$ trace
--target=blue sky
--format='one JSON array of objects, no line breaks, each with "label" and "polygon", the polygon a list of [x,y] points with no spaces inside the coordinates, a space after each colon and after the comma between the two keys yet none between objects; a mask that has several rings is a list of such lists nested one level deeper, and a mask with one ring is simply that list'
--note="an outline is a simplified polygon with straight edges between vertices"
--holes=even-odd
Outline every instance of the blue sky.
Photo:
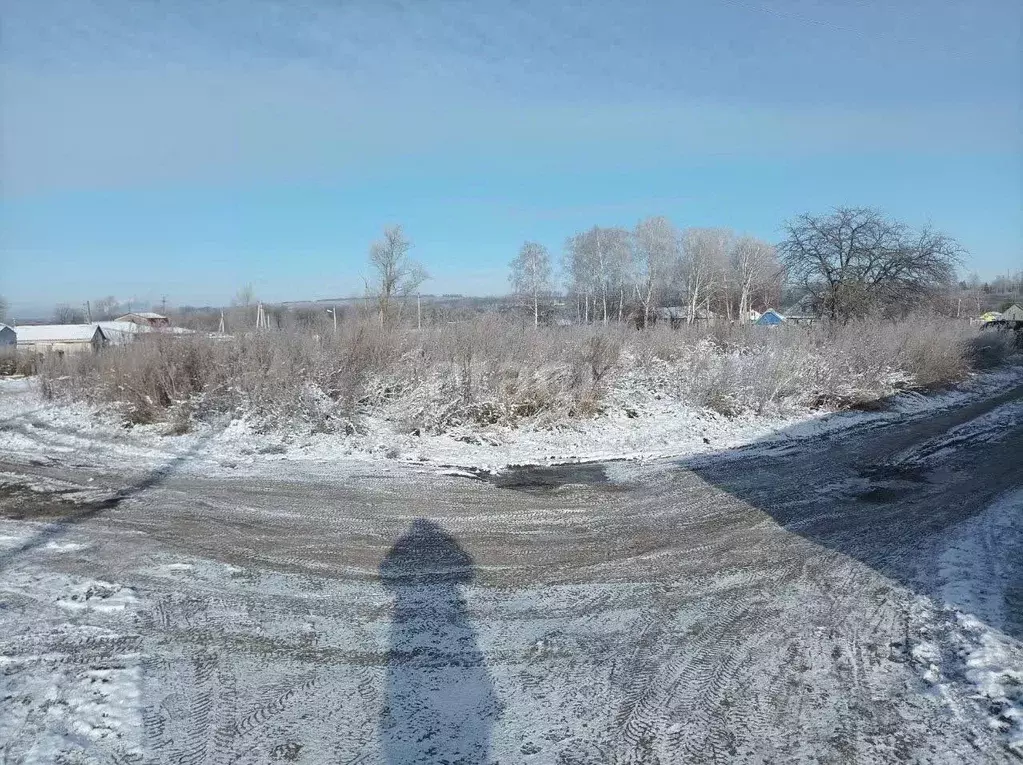
[{"label": "blue sky", "polygon": [[494,293],[506,290],[507,265],[524,239],[538,239],[558,254],[567,235],[594,224],[630,226],[647,214],[666,214],[680,225],[722,225],[776,240],[784,218],[841,204],[878,206],[916,226],[929,221],[964,242],[976,270],[986,276],[1023,266],[1021,12],[1017,2],[754,2],[485,2],[268,0],[7,0],[2,63],[0,290],[20,312],[105,296],[186,304],[224,303],[247,281],[268,301],[360,293],[367,247],[386,223],[403,223],[438,292]]}]

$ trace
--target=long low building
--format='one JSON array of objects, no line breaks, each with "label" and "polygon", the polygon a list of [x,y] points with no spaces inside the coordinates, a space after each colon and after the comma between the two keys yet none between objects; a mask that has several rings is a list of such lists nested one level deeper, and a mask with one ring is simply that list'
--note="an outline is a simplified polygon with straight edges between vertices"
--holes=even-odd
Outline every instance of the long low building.
[{"label": "long low building", "polygon": [[115,322],[129,323],[154,328],[169,327],[169,321],[168,317],[152,312],[132,312],[116,318]]},{"label": "long low building", "polygon": [[105,336],[108,345],[125,345],[144,336],[175,336],[196,334],[193,331],[185,328],[160,325],[152,325],[118,320],[97,322],[93,323],[100,328]]},{"label": "long low building", "polygon": [[18,350],[40,353],[69,353],[98,350],[106,344],[107,339],[102,329],[96,325],[86,324],[70,324],[66,325],[22,325],[15,328]]}]

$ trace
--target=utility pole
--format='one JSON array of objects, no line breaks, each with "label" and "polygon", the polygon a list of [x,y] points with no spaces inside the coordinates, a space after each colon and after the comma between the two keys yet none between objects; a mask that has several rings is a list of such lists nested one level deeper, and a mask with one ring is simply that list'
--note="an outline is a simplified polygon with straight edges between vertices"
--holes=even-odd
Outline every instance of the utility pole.
[{"label": "utility pole", "polygon": [[337,333],[337,307],[335,303],[332,310],[333,324],[334,332]]},{"label": "utility pole", "polygon": [[86,309],[87,321],[90,325],[92,323],[91,302],[87,300],[86,303]]},{"label": "utility pole", "polygon": [[421,330],[422,328],[421,297],[421,294],[417,291],[417,321],[418,329]]},{"label": "utility pole", "polygon": [[225,326],[225,321],[224,312],[221,308],[220,315],[220,319],[219,324],[218,333],[222,335],[226,333]]},{"label": "utility pole", "polygon": [[161,309],[161,313],[166,316],[166,303],[167,299],[165,295],[162,298]]}]

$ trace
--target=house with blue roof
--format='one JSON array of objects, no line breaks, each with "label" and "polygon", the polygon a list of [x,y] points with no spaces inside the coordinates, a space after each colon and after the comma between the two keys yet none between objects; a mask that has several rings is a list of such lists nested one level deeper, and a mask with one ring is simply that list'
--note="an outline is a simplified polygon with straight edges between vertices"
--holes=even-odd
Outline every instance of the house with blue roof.
[{"label": "house with blue roof", "polygon": [[786,317],[785,317],[773,309],[767,309],[756,322],[756,325],[761,326],[776,326],[786,322]]}]

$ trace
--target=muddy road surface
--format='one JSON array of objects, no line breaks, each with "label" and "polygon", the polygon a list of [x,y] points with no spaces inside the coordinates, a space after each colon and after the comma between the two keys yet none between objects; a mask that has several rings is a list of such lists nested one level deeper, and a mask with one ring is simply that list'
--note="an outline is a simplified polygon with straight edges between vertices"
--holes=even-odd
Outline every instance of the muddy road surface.
[{"label": "muddy road surface", "polygon": [[931,416],[854,429],[810,442],[769,443],[694,461],[527,469],[473,478],[414,468],[273,463],[234,471],[204,461],[201,449],[149,471],[48,458],[42,433],[40,459],[0,465],[0,762],[223,763],[389,763],[1019,762],[1023,752],[1023,388],[993,399]]}]

